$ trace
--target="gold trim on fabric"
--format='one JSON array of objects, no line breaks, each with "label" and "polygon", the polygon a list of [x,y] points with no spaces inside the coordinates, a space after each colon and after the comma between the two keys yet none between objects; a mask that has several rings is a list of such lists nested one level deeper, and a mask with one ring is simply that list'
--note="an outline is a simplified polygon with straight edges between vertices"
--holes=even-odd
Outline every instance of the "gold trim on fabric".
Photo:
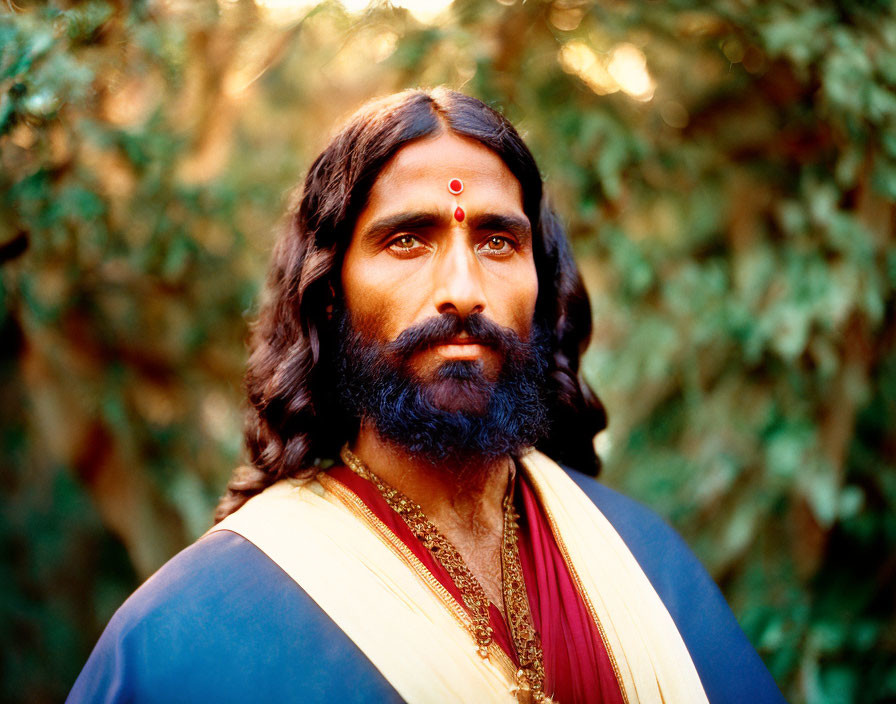
[{"label": "gold trim on fabric", "polygon": [[[427,586],[440,600],[462,628],[469,632],[471,624],[470,616],[464,608],[426,567],[398,536],[387,526],[378,517],[356,493],[334,478],[322,473],[317,478],[319,482],[357,516],[366,522],[381,541],[407,563]],[[516,668],[510,658],[494,640],[489,647],[489,659],[494,658],[494,662],[502,669],[510,681],[514,681]]]}]

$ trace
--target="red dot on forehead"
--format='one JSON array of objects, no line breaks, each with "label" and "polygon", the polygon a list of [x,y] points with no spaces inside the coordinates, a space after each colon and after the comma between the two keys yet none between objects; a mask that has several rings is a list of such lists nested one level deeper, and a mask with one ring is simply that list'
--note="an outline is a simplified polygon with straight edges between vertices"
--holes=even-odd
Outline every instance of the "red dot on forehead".
[{"label": "red dot on forehead", "polygon": [[456,178],[450,180],[448,186],[449,191],[453,194],[456,195],[460,194],[463,190],[464,187],[462,181]]},{"label": "red dot on forehead", "polygon": [[465,213],[462,208],[458,206],[454,212],[454,217],[458,222],[462,222],[465,217]]}]

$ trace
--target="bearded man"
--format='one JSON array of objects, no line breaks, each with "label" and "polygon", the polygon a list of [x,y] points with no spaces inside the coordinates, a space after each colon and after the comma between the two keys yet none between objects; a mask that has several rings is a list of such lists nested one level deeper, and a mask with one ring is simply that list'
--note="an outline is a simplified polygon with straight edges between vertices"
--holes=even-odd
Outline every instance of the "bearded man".
[{"label": "bearded man", "polygon": [[69,701],[484,702],[781,702],[781,695],[713,583],[675,533],[645,508],[597,484],[593,437],[607,424],[602,406],[579,376],[579,359],[592,329],[589,303],[564,234],[544,200],[538,166],[516,131],[502,116],[474,98],[441,89],[405,92],[367,105],[354,115],[313,164],[273,255],[267,297],[253,332],[247,386],[251,406],[246,438],[252,464],[235,472],[213,530],[162,568],[118,610],[73,689]]}]

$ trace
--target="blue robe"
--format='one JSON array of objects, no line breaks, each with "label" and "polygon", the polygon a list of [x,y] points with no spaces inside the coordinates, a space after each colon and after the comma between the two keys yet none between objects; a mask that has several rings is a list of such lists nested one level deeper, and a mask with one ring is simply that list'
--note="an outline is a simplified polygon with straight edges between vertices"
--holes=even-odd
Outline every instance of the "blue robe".
[{"label": "blue robe", "polygon": [[[150,703],[199,702],[398,702],[402,699],[369,660],[291,578],[252,543],[232,532],[222,531],[206,536],[174,557],[131,596],[112,618],[70,693],[68,702]],[[781,703],[785,701],[770,675],[741,630],[718,588],[678,535],[652,511],[583,475],[570,471],[570,475],[597,506],[627,544],[672,617],[688,649],[710,703]]]}]

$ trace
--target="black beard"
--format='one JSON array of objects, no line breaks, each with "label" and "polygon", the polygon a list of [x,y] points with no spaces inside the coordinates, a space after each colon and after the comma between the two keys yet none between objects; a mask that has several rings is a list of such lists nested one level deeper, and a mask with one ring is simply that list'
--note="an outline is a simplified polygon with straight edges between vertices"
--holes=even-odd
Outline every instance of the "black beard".
[{"label": "black beard", "polygon": [[[544,395],[548,353],[547,334],[537,326],[526,343],[512,330],[501,327],[478,313],[463,319],[455,314],[443,314],[406,330],[390,343],[381,343],[365,332],[354,327],[346,311],[338,314],[338,393],[342,407],[359,421],[370,421],[383,439],[432,464],[445,463],[460,466],[483,463],[520,452],[546,435],[550,425]],[[407,366],[413,353],[452,339],[464,333],[495,350],[503,361],[496,379],[487,379],[481,361],[452,361],[442,364],[430,379],[422,379]]]}]

